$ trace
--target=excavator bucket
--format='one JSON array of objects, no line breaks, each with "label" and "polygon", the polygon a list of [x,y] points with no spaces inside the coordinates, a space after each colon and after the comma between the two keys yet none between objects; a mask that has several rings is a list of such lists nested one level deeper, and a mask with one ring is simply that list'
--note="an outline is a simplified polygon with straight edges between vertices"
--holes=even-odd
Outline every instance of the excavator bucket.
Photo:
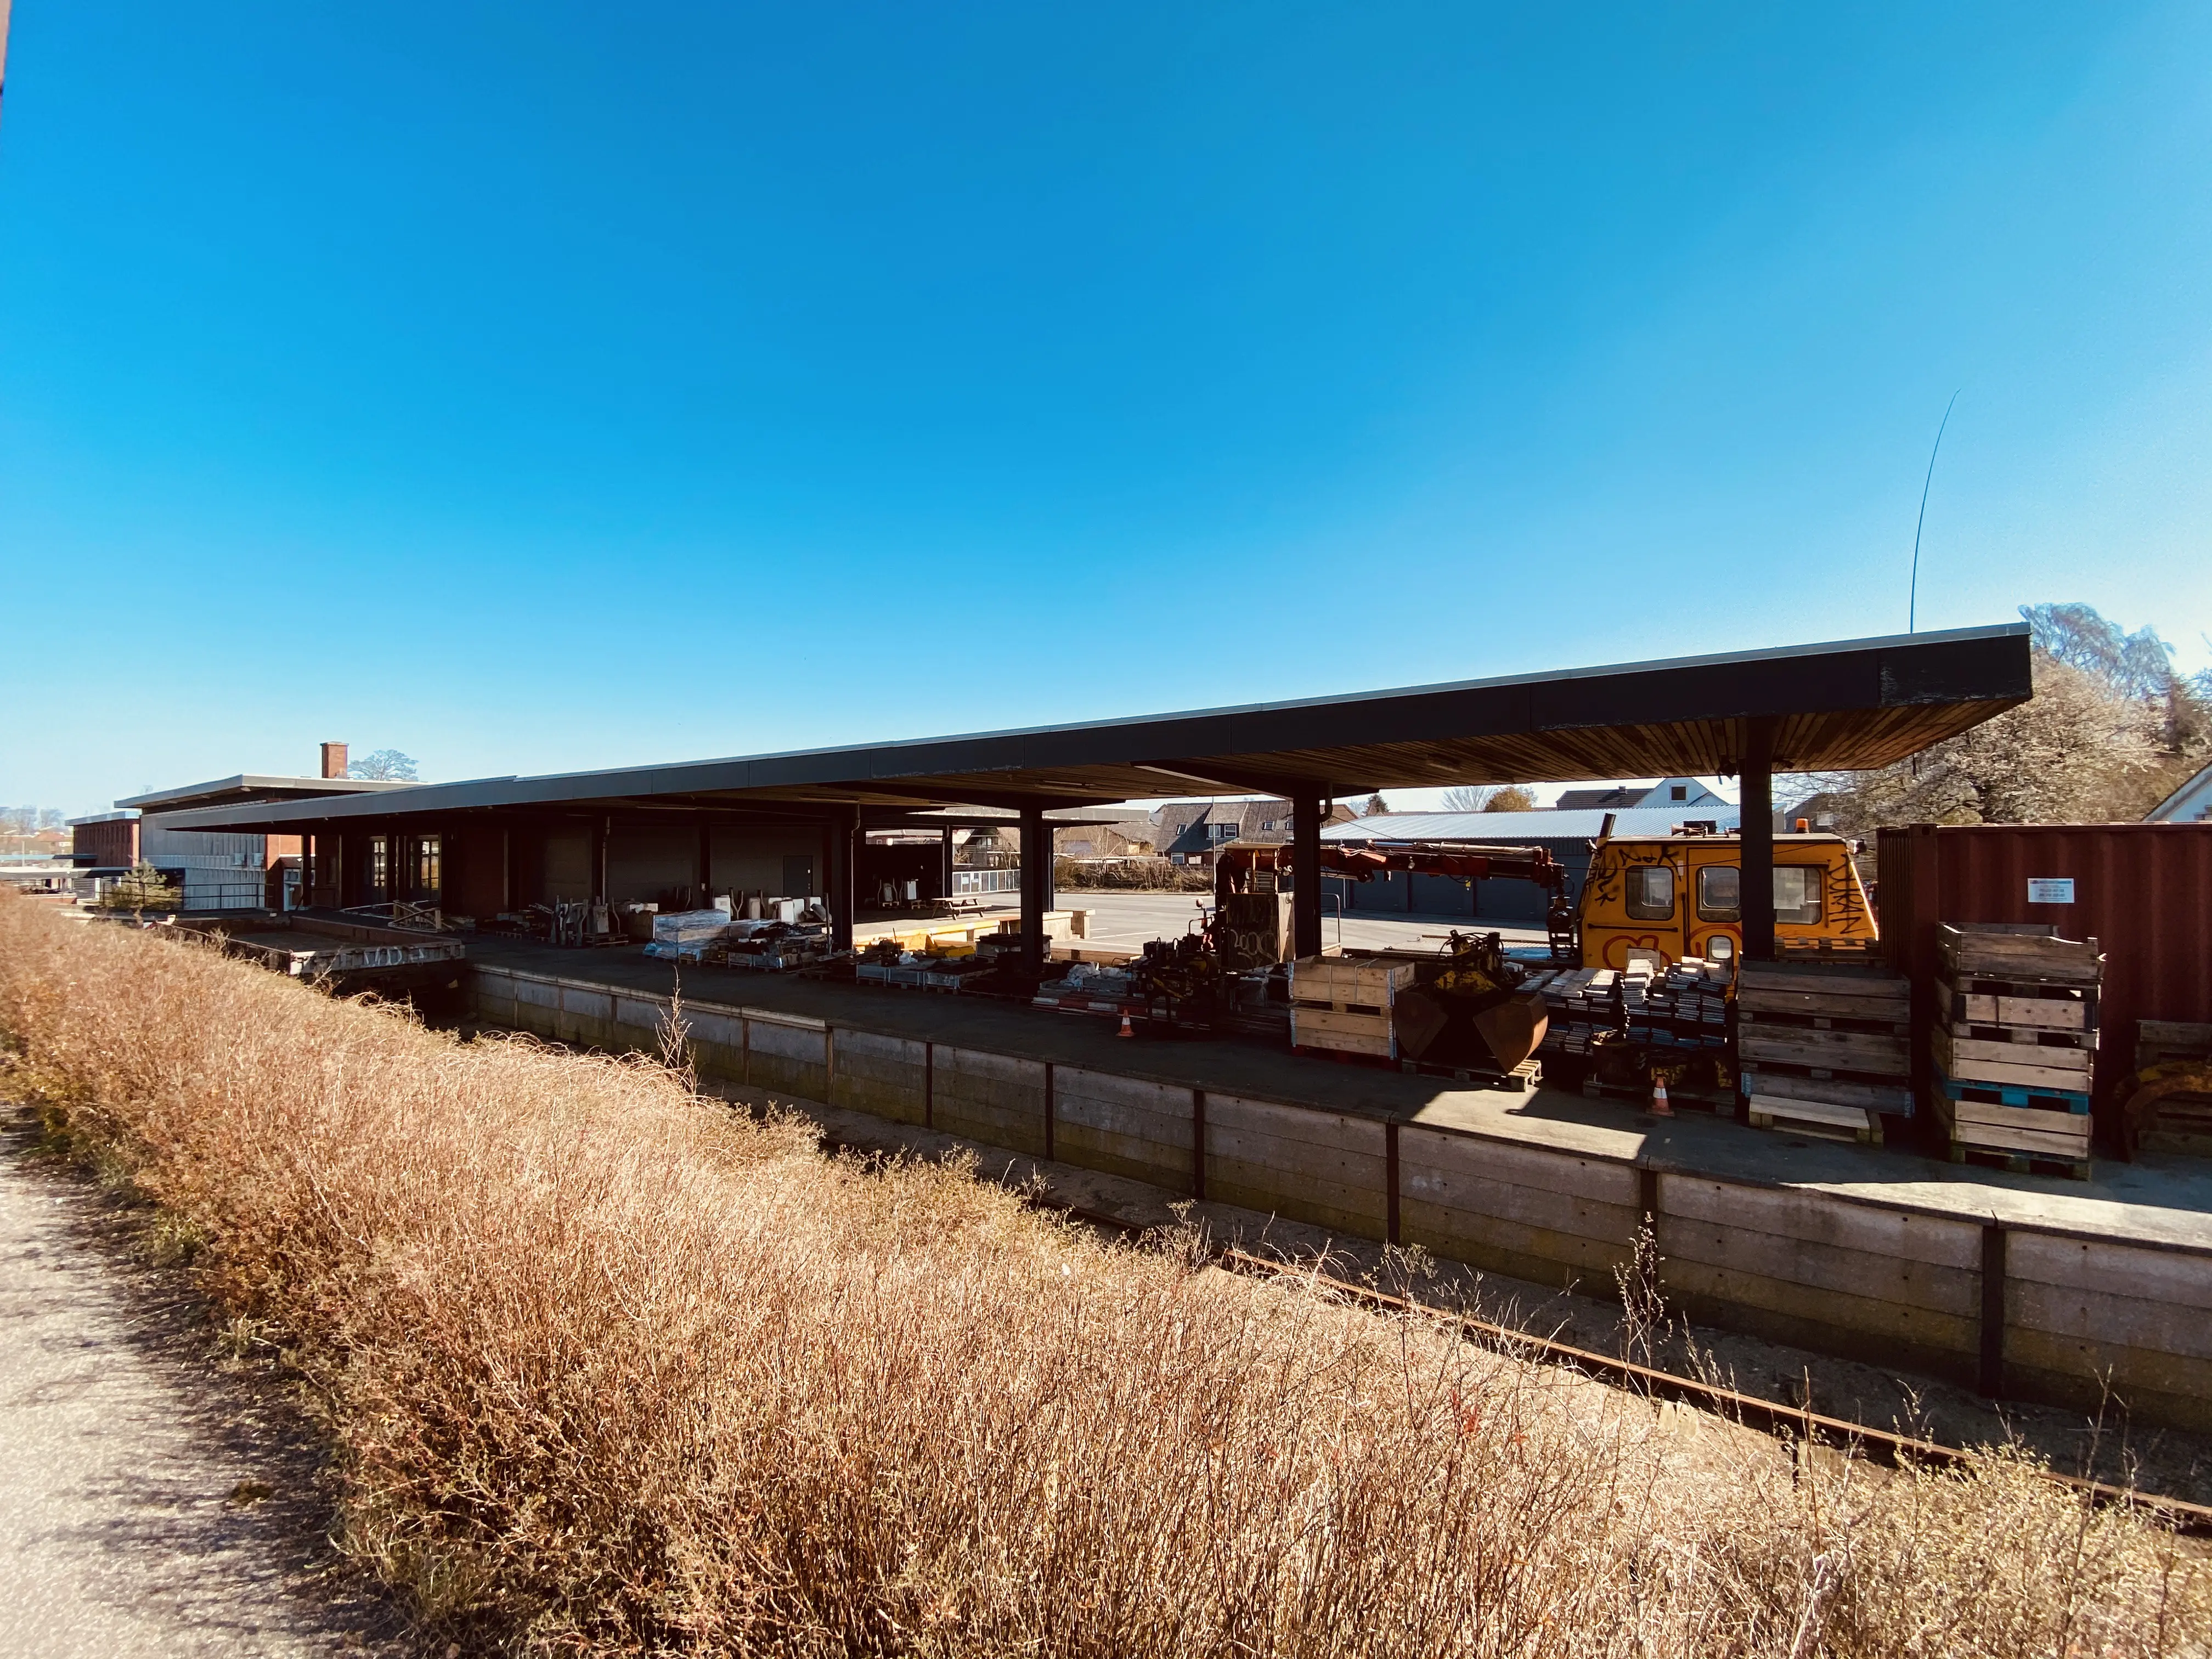
[{"label": "excavator bucket", "polygon": [[1542,995],[1534,991],[1517,991],[1472,1015],[1472,1024],[1501,1071],[1510,1072],[1537,1049],[1547,1030],[1547,1012]]},{"label": "excavator bucket", "polygon": [[1392,1024],[1400,1052],[1404,1057],[1418,1060],[1425,1056],[1450,1024],[1450,1016],[1438,996],[1415,988],[1400,989],[1392,1004]]}]

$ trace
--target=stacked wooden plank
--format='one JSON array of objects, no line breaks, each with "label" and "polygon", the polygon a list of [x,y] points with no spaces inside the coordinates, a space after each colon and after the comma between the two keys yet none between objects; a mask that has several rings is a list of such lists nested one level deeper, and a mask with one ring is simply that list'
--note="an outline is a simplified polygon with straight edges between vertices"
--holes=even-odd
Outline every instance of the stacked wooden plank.
[{"label": "stacked wooden plank", "polygon": [[1911,1114],[1910,984],[1875,957],[1832,960],[1806,957],[1741,964],[1736,1006],[1740,1080],[1752,1124],[1880,1143],[1881,1113]]},{"label": "stacked wooden plank", "polygon": [[1415,963],[1401,960],[1315,957],[1297,959],[1291,964],[1290,992],[1292,1048],[1296,1050],[1316,1049],[1376,1056],[1395,1060],[1400,1058],[1392,1018],[1396,994],[1413,983]]},{"label": "stacked wooden plank", "polygon": [[1930,1032],[1931,1105],[1949,1133],[1953,1162],[1983,1154],[2021,1170],[2043,1162],[2082,1179],[2089,1173],[2092,1078],[2099,1038],[2098,1001],[2102,962],[2095,940],[2069,941],[2034,923],[1940,926],[1936,1020]]},{"label": "stacked wooden plank", "polygon": [[1724,964],[1689,958],[1662,965],[1633,962],[1624,975],[1622,1006],[1628,1040],[1662,1059],[1683,1050],[1723,1050],[1728,1044],[1727,1012],[1730,972]]},{"label": "stacked wooden plank", "polygon": [[1581,1055],[1590,1053],[1599,1033],[1614,1030],[1619,1014],[1616,985],[1620,976],[1615,969],[1545,969],[1529,976],[1523,985],[1541,994],[1547,1004],[1548,1024],[1541,1049],[1551,1053]]}]

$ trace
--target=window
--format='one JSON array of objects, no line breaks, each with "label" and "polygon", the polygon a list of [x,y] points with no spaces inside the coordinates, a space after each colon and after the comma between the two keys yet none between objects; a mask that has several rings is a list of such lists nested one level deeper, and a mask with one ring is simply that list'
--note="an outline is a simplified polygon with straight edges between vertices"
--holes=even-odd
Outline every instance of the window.
[{"label": "window", "polygon": [[[1778,924],[1817,926],[1822,919],[1822,867],[1816,866],[1776,866],[1773,872],[1775,918]],[[1741,921],[1741,872],[1735,866],[1709,866],[1698,871],[1696,894],[1698,919],[1712,922],[1734,922]],[[1638,915],[1632,903],[1631,915]]]},{"label": "window", "polygon": [[417,895],[434,897],[441,894],[441,838],[435,835],[419,837],[416,843],[415,891]]},{"label": "window", "polygon": [[1670,787],[1670,800],[1675,802],[1685,802],[1688,798],[1687,787],[1683,785],[1674,785]]},{"label": "window", "polygon": [[1630,919],[1638,921],[1668,921],[1674,916],[1674,870],[1666,866],[1639,866],[1626,871],[1626,909]]},{"label": "window", "polygon": [[388,893],[389,869],[387,838],[381,836],[370,836],[368,842],[367,896],[373,902],[384,898]]},{"label": "window", "polygon": [[1707,866],[1698,870],[1697,885],[1697,913],[1702,921],[1732,922],[1741,920],[1741,871],[1735,866]]},{"label": "window", "polygon": [[1778,866],[1774,871],[1775,915],[1778,924],[1816,926],[1822,919],[1821,866]]}]

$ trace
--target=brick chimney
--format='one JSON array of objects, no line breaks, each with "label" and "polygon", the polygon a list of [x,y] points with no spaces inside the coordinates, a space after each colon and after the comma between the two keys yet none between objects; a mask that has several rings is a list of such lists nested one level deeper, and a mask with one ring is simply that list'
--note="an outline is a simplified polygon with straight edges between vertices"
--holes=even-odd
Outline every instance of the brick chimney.
[{"label": "brick chimney", "polygon": [[325,779],[343,779],[348,771],[348,744],[342,742],[325,742],[321,744],[321,776]]}]

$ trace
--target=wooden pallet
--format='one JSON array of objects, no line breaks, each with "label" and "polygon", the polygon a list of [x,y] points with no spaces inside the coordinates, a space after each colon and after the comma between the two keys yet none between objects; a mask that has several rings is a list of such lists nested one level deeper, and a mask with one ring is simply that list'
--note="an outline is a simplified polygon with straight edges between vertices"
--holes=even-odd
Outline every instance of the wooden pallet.
[{"label": "wooden pallet", "polygon": [[2086,1176],[2090,1151],[2091,1119],[2087,1111],[2002,1104],[1954,1097],[1939,1088],[1930,1095],[1931,1109],[1949,1134],[1953,1162],[1963,1161],[1962,1153],[1978,1153],[2005,1159],[2079,1166]]},{"label": "wooden pallet", "polygon": [[1796,1064],[1745,1060],[1739,1066],[1744,1091],[1792,1098],[1817,1100],[1910,1116],[1915,1107],[1910,1079],[1902,1073],[1869,1074],[1839,1073],[1832,1068],[1813,1067]]},{"label": "wooden pallet", "polygon": [[1939,1073],[1932,1079],[1938,1090],[1951,1100],[2087,1115],[2092,1108],[2089,1092],[1955,1079]]},{"label": "wooden pallet", "polygon": [[1531,1093],[1540,1085],[1542,1074],[1540,1061],[1531,1056],[1506,1073],[1483,1067],[1445,1066],[1402,1059],[1398,1063],[1402,1073],[1459,1081],[1474,1086],[1513,1092]]},{"label": "wooden pallet", "polygon": [[2057,1176],[2086,1182],[2092,1175],[2092,1159],[2067,1159],[2031,1153],[1984,1147],[1954,1141],[1949,1151],[1949,1162],[1962,1164],[1972,1162],[2020,1174],[2035,1173]]},{"label": "wooden pallet", "polygon": [[1755,1093],[1747,1098],[1747,1119],[1753,1127],[1784,1129],[1876,1146],[1883,1143],[1880,1112],[1859,1106]]}]

